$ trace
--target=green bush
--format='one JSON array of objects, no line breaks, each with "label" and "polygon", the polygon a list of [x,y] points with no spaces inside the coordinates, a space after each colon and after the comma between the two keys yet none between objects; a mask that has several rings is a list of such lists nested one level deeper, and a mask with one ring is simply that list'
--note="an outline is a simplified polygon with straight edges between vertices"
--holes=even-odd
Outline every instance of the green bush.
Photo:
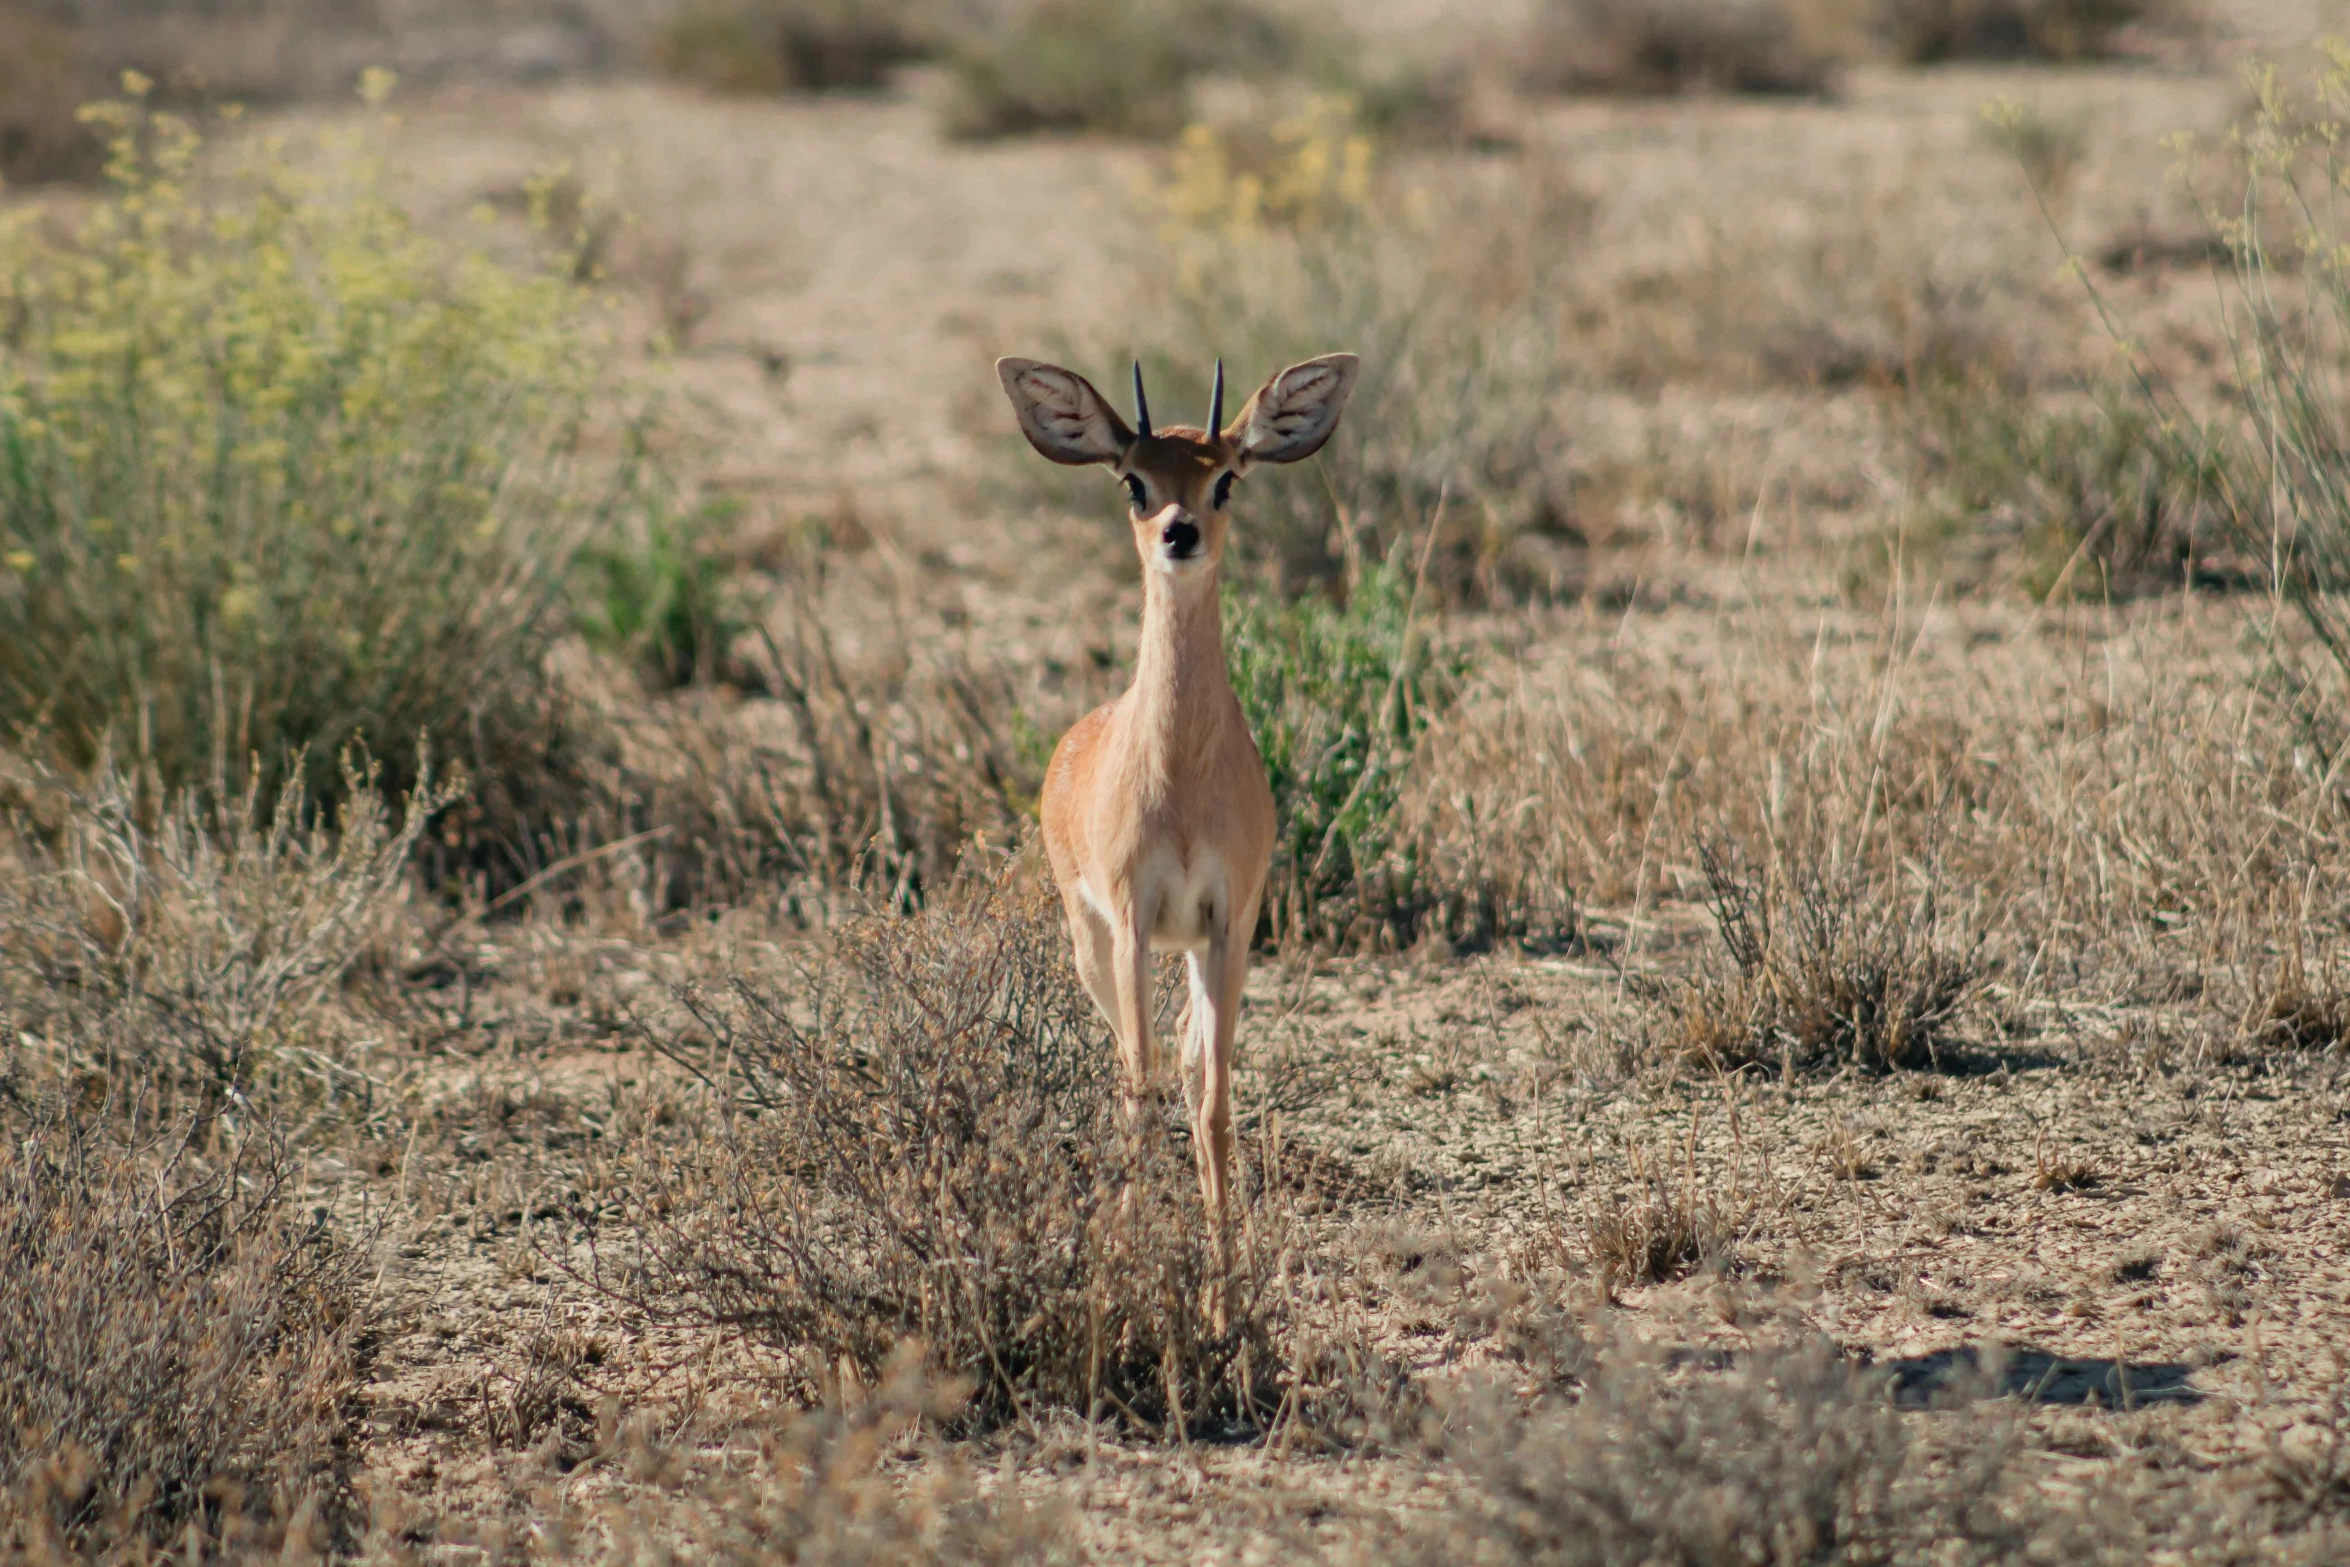
[{"label": "green bush", "polygon": [[674,688],[708,680],[724,671],[734,639],[748,629],[732,564],[718,550],[718,534],[731,522],[738,508],[723,501],[680,512],[649,511],[640,536],[590,545],[582,551],[581,628],[593,646],[629,660],[655,688]]},{"label": "green bush", "polygon": [[568,626],[572,555],[635,498],[591,308],[561,263],[520,274],[416,232],[354,132],[308,163],[264,144],[240,159],[207,156],[193,125],[132,103],[110,106],[112,188],[63,244],[46,241],[28,220],[0,229],[0,742],[80,771],[108,752],[166,793],[259,765],[265,791],[300,757],[314,798],[337,796],[337,755],[355,745],[386,761],[385,785],[405,790],[419,739],[519,800],[544,787],[555,703],[545,659]]},{"label": "green bush", "polygon": [[1415,582],[1403,560],[1393,556],[1366,574],[1342,607],[1314,595],[1291,602],[1245,590],[1226,591],[1226,657],[1232,686],[1257,742],[1275,797],[1279,830],[1263,916],[1274,940],[1337,938],[1360,944],[1383,929],[1396,940],[1410,936],[1420,895],[1413,854],[1398,825],[1406,777],[1420,738],[1446,709],[1466,668],[1465,661],[1434,648],[1414,616]]},{"label": "green bush", "polygon": [[953,93],[946,113],[952,135],[985,137],[1048,131],[1089,130],[1131,135],[1168,134],[1183,123],[1192,80],[1208,73],[1260,74],[1282,70],[1298,53],[1288,27],[1250,0],[1040,0],[1007,26],[969,30],[952,46]]}]

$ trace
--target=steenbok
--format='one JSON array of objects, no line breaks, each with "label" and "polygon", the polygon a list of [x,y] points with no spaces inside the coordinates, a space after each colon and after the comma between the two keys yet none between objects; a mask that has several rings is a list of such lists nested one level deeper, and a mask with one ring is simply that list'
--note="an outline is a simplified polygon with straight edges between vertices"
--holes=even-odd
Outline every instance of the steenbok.
[{"label": "steenbok", "polygon": [[1187,954],[1190,998],[1181,1065],[1203,1195],[1212,1215],[1224,1216],[1232,1163],[1231,1072],[1237,1016],[1276,829],[1274,804],[1257,748],[1229,684],[1220,625],[1218,570],[1226,545],[1232,487],[1254,464],[1297,462],[1321,449],[1336,425],[1359,367],[1355,355],[1334,353],[1281,370],[1223,427],[1224,379],[1220,361],[1207,426],[1151,428],[1139,364],[1135,370],[1136,428],[1129,428],[1084,376],[1022,357],[999,359],[996,368],[1028,440],[1046,458],[1065,465],[1104,464],[1128,490],[1134,543],[1143,565],[1144,605],[1136,674],[1129,690],[1079,721],[1060,741],[1048,767],[1041,802],[1045,840],[1084,983],[1116,1036],[1130,1121],[1153,1074],[1151,955],[1156,950]]}]

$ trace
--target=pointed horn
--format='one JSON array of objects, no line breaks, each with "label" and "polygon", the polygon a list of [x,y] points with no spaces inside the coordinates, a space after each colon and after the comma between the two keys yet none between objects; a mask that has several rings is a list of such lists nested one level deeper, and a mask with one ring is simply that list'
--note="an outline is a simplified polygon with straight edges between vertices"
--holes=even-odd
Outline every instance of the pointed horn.
[{"label": "pointed horn", "polygon": [[1138,359],[1133,364],[1134,393],[1137,416],[1137,434],[1141,437],[1150,437],[1152,432],[1144,389],[1142,372]]},{"label": "pointed horn", "polygon": [[1225,381],[1223,361],[1219,357],[1216,367],[1211,406],[1206,433],[1212,439],[1219,433],[1222,425],[1222,412],[1224,404]]}]

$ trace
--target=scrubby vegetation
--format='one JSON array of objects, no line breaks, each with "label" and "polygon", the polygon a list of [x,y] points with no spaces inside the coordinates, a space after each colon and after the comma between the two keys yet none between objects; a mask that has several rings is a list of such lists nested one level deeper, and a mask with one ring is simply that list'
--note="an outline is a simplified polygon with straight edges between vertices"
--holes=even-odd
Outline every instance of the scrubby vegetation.
[{"label": "scrubby vegetation", "polygon": [[237,788],[250,761],[266,794],[299,762],[312,794],[332,798],[341,751],[363,746],[403,788],[420,741],[466,766],[510,807],[539,795],[561,733],[546,660],[564,625],[570,563],[584,537],[632,504],[628,468],[609,448],[625,431],[604,375],[590,309],[561,270],[521,275],[419,233],[356,145],[329,151],[345,172],[320,176],[282,160],[250,162],[220,195],[191,183],[202,139],[189,122],[130,103],[112,106],[114,188],[63,246],[21,223],[0,238],[0,305],[17,323],[0,355],[0,734],[12,748],[81,770],[103,755],[170,792],[218,778]]}]

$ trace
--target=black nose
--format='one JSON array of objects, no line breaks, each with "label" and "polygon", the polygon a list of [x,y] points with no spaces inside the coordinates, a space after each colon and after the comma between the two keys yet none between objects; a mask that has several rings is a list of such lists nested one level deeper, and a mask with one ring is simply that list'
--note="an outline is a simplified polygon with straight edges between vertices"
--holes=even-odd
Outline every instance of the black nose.
[{"label": "black nose", "polygon": [[1179,520],[1166,525],[1162,533],[1162,543],[1171,556],[1178,559],[1187,558],[1197,551],[1200,540],[1200,531],[1196,525],[1188,521]]}]

